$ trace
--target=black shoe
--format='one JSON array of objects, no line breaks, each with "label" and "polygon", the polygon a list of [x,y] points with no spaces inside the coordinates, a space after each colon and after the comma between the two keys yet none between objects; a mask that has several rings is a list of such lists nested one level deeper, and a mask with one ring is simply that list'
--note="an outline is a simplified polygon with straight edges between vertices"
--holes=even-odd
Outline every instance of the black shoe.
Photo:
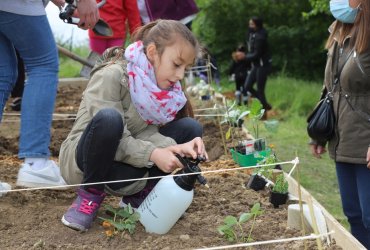
[{"label": "black shoe", "polygon": [[266,103],[263,108],[266,110],[264,111],[268,111],[272,109],[272,106],[270,104]]}]

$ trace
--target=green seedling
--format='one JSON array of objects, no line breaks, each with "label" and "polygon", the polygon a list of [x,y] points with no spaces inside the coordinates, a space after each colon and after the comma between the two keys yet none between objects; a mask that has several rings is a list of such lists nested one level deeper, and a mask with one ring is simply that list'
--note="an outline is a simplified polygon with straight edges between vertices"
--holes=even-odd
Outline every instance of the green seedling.
[{"label": "green seedling", "polygon": [[279,193],[284,194],[288,193],[289,184],[288,183],[285,179],[284,174],[281,174],[277,176],[276,181],[273,187],[272,191],[275,192]]},{"label": "green seedling", "polygon": [[[254,172],[255,174],[259,174],[267,178],[267,179],[271,179],[272,177],[272,170],[274,166],[262,166],[264,167],[256,168]],[[261,165],[264,164],[268,165],[271,164],[276,163],[277,161],[276,155],[272,153],[273,154],[271,154],[263,159],[257,163]]]},{"label": "green seedling", "polygon": [[138,212],[134,211],[130,204],[123,208],[115,208],[109,205],[104,204],[104,207],[107,214],[111,214],[113,218],[109,218],[97,217],[103,221],[102,225],[105,229],[105,232],[108,237],[112,237],[116,235],[120,232],[122,232],[122,236],[127,232],[133,234],[136,227],[137,222],[139,221],[140,215]]},{"label": "green seedling", "polygon": [[252,122],[253,129],[255,138],[259,138],[259,122],[263,116],[263,115],[265,111],[261,103],[258,99],[253,99],[253,100],[250,105],[249,110],[250,111],[249,116]]},{"label": "green seedling", "polygon": [[[261,208],[260,203],[255,203],[249,213],[242,213],[239,218],[232,216],[226,216],[224,220],[224,224],[218,227],[218,232],[231,242],[253,242],[252,233],[254,227],[257,216],[261,215],[264,212]],[[246,236],[243,228],[243,224],[252,219],[252,223],[248,233]]]}]

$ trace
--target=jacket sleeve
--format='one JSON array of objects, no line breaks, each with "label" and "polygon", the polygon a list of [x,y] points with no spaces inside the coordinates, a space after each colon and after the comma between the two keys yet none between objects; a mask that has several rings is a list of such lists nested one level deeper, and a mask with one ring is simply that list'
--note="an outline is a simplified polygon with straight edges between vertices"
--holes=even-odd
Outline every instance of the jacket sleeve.
[{"label": "jacket sleeve", "polygon": [[263,55],[264,51],[263,51],[265,46],[264,45],[266,41],[265,38],[258,35],[256,35],[252,52],[248,52],[246,56],[246,60],[248,61],[252,61],[257,60]]},{"label": "jacket sleeve", "polygon": [[[86,104],[87,113],[92,117],[100,110],[104,108],[115,108],[121,115],[124,122],[124,112],[122,104],[122,91],[128,91],[121,83],[123,71],[120,65],[111,65],[95,72],[92,77],[83,97]],[[153,142],[142,139],[137,139],[131,136],[130,132],[125,124],[123,134],[118,148],[116,153],[115,160],[119,161],[138,167],[147,167],[151,153],[157,147]],[[167,142],[172,138],[168,138]]]},{"label": "jacket sleeve", "polygon": [[124,8],[127,15],[127,18],[130,32],[131,36],[141,25],[141,21],[140,14],[138,9],[137,0],[122,0],[123,2],[123,8]]}]

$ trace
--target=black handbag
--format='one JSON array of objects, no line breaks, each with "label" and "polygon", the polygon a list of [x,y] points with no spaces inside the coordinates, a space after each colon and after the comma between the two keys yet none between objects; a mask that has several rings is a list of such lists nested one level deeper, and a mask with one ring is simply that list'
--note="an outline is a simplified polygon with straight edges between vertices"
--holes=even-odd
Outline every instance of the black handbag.
[{"label": "black handbag", "polygon": [[307,120],[308,121],[307,130],[309,136],[316,141],[320,142],[324,142],[328,141],[333,137],[335,129],[335,119],[333,107],[333,101],[331,95],[326,94],[325,98],[321,99],[313,111],[310,115]]},{"label": "black handbag", "polygon": [[330,92],[327,92],[326,88],[325,88],[321,99],[307,119],[308,124],[307,129],[308,135],[314,140],[320,143],[325,143],[334,137],[335,130],[336,124],[333,106],[333,93],[335,88],[339,83],[340,75],[344,66],[352,54],[353,50],[348,53],[347,57],[342,65],[340,70],[338,70],[338,62],[337,65],[337,71],[334,78],[332,88]]}]

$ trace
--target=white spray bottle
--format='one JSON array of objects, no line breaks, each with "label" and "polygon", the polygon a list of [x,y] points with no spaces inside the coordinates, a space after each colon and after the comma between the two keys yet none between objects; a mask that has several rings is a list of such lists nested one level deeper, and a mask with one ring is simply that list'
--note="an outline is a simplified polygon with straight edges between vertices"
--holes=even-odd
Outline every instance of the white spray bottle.
[{"label": "white spray bottle", "polygon": [[[194,184],[197,179],[202,184],[208,186],[204,177],[199,174],[191,174],[192,173],[199,173],[201,170],[198,165],[200,161],[204,161],[206,159],[199,157],[195,160],[181,158],[183,157],[178,156],[179,160],[185,167],[172,176],[167,176],[163,177],[149,194],[137,210],[140,215],[140,221],[148,233],[165,234],[170,230],[190,205],[192,201],[194,192]],[[180,175],[182,174],[189,174],[191,175]]]}]

